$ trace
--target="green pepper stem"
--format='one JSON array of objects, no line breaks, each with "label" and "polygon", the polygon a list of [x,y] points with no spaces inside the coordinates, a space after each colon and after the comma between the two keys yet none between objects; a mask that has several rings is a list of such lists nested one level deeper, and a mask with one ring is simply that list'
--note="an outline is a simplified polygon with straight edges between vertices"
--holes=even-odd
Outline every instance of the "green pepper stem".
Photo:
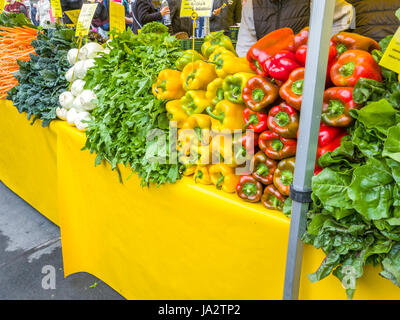
[{"label": "green pepper stem", "polygon": [[256,124],[254,125],[258,124],[259,120],[258,121],[258,116],[256,114],[252,114],[249,116],[249,120],[246,124],[244,128],[245,129],[247,129],[249,125]]},{"label": "green pepper stem", "polygon": [[234,85],[231,92],[232,92],[232,96],[236,99],[238,99],[239,95],[240,97],[242,93],[242,89],[241,86],[235,85]]},{"label": "green pepper stem", "polygon": [[202,131],[200,127],[196,127],[192,130],[194,130],[197,136],[199,141],[202,141]]},{"label": "green pepper stem", "polygon": [[264,99],[265,95],[264,91],[262,89],[258,88],[252,91],[252,97],[253,101],[258,102],[262,101]]},{"label": "green pepper stem", "polygon": [[343,114],[344,112],[345,107],[343,103],[341,101],[337,100],[330,100],[328,106],[328,116],[338,116]]},{"label": "green pepper stem", "polygon": [[236,152],[235,159],[239,159],[241,157],[246,157],[247,153],[247,151],[243,145],[237,153]]},{"label": "green pepper stem", "polygon": [[351,76],[354,72],[355,67],[355,63],[353,62],[347,62],[349,63],[345,63],[339,70],[340,74],[344,77],[346,77]]},{"label": "green pepper stem", "polygon": [[224,98],[224,92],[223,88],[218,88],[216,92],[216,96],[219,101],[223,100]]},{"label": "green pepper stem", "polygon": [[285,112],[280,111],[280,112],[277,113],[274,118],[275,122],[279,125],[278,126],[282,127],[286,126],[290,123],[290,119],[289,115]]},{"label": "green pepper stem", "polygon": [[159,89],[163,89],[161,90],[166,91],[166,82],[168,81],[164,80],[162,82],[155,87],[155,91],[158,95],[159,91]]},{"label": "green pepper stem", "polygon": [[220,173],[220,175],[219,180],[218,178],[216,185],[216,187],[219,191],[222,187],[221,184],[224,180],[225,177]]},{"label": "green pepper stem", "polygon": [[348,50],[346,46],[344,44],[340,43],[339,44],[338,43],[336,47],[337,51],[337,56],[339,56],[343,53]]},{"label": "green pepper stem", "polygon": [[225,118],[225,114],[223,113],[222,113],[219,115],[214,114],[212,110],[212,108],[213,107],[209,106],[206,108],[206,112],[213,118],[220,121],[222,123]]},{"label": "green pepper stem", "polygon": [[274,195],[270,195],[270,198],[269,199],[272,206],[277,209],[281,206],[281,201],[275,196]]},{"label": "green pepper stem", "polygon": [[269,173],[269,167],[264,163],[260,163],[257,167],[256,174],[263,177],[267,176]]},{"label": "green pepper stem", "polygon": [[195,177],[194,181],[196,182],[194,183],[197,183],[197,179],[202,179],[203,175],[203,172],[199,170]]},{"label": "green pepper stem", "polygon": [[288,186],[286,185],[290,185],[293,181],[294,176],[292,171],[286,170],[284,170],[281,174],[281,175],[280,179],[282,184]]},{"label": "green pepper stem", "polygon": [[284,145],[280,140],[276,139],[271,142],[271,146],[275,151],[279,151],[283,149]]},{"label": "green pepper stem", "polygon": [[295,81],[292,85],[292,92],[297,95],[302,95],[303,93],[303,88],[304,80],[299,80]]},{"label": "green pepper stem", "polygon": [[257,188],[256,184],[248,182],[247,182],[243,185],[242,190],[243,192],[247,197],[255,195],[257,192]]},{"label": "green pepper stem", "polygon": [[186,79],[186,86],[189,86],[189,80],[194,80],[195,78],[196,72],[197,74],[197,69],[196,69],[191,73],[190,73]]}]

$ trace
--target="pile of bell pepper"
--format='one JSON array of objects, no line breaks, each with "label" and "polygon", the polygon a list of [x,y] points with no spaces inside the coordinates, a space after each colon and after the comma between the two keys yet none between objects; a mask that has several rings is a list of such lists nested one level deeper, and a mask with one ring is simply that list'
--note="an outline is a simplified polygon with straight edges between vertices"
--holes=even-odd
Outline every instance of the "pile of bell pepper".
[{"label": "pile of bell pepper", "polygon": [[161,71],[153,87],[153,94],[159,99],[166,100],[166,108],[169,119],[176,122],[177,132],[177,145],[178,159],[184,166],[183,175],[192,176],[196,184],[213,184],[216,188],[229,193],[235,193],[239,176],[234,170],[239,164],[238,157],[246,156],[246,150],[243,146],[251,144],[244,134],[238,139],[233,139],[233,130],[243,132],[245,128],[243,113],[245,107],[242,95],[243,89],[249,79],[255,75],[254,71],[250,68],[246,58],[239,58],[236,53],[229,37],[225,35],[223,31],[209,33],[205,38],[200,53],[194,50],[186,50],[175,64],[176,69],[169,69]]},{"label": "pile of bell pepper", "polygon": [[[193,50],[186,50],[176,62],[176,69],[162,70],[153,86],[153,93],[158,99],[167,100],[166,108],[169,119],[175,122],[178,129],[177,148],[180,161],[185,165],[184,175],[193,176],[195,183],[212,184],[226,192],[235,193],[242,199],[249,202],[261,202],[267,209],[282,210],[293,180],[300,114],[301,110],[309,30],[305,28],[295,35],[288,27],[271,32],[251,47],[246,57],[238,57],[229,38],[222,32],[213,32],[206,37],[200,53]],[[382,81],[381,71],[370,52],[379,48],[379,44],[369,38],[353,33],[342,32],[332,37],[328,61],[328,66],[322,111],[315,174],[319,174],[318,158],[326,152],[335,150],[354,122],[349,111],[363,107],[353,101],[353,88],[360,78]],[[249,160],[250,168],[246,174],[237,175],[235,169],[240,166],[239,158]],[[241,137],[226,144],[226,132],[241,131]]]},{"label": "pile of bell pepper", "polygon": [[[270,33],[254,44],[248,52],[247,57],[250,66],[257,74],[249,79],[242,92],[242,97],[246,107],[243,113],[245,127],[253,131],[258,137],[258,147],[253,160],[254,168],[253,173],[241,176],[237,188],[238,196],[248,202],[261,202],[266,208],[282,210],[284,202],[289,195],[290,184],[293,180],[299,123],[302,101],[306,62],[309,29],[305,28],[295,35],[291,29],[283,28]],[[341,32],[332,37],[329,51],[328,66],[322,111],[315,172],[316,175],[323,169],[318,166],[318,160],[320,156],[339,147],[343,136],[347,135],[347,130],[355,123],[349,111],[363,107],[353,101],[353,88],[360,78],[364,78],[382,81],[380,68],[371,55],[372,50],[379,49],[379,44],[372,39],[353,33]]]}]

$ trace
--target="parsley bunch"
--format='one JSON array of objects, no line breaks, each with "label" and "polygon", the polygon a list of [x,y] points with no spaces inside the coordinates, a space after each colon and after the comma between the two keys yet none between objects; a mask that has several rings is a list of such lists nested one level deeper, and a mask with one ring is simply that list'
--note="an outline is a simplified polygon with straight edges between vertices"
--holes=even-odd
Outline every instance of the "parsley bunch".
[{"label": "parsley bunch", "polygon": [[168,156],[169,151],[165,144],[158,143],[156,140],[148,141],[147,136],[155,129],[165,131],[168,144],[168,120],[165,108],[165,102],[156,99],[150,90],[160,71],[173,66],[176,60],[181,54],[179,42],[173,37],[166,33],[162,34],[148,33],[135,35],[129,30],[119,34],[110,43],[111,50],[109,54],[105,54],[95,59],[95,66],[88,71],[85,79],[87,88],[94,91],[98,100],[98,105],[92,113],[92,119],[86,131],[87,141],[84,148],[97,155],[95,165],[104,160],[108,161],[114,171],[119,163],[129,167],[141,177],[143,186],[147,186],[151,183],[158,185],[165,183],[173,183],[181,178],[180,165],[147,161],[150,155],[164,152]]}]

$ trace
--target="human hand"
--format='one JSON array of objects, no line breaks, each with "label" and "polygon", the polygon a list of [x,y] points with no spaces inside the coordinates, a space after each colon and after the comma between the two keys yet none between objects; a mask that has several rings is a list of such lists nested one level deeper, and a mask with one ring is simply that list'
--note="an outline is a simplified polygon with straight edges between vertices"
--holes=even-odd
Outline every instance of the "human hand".
[{"label": "human hand", "polygon": [[168,14],[170,14],[170,10],[169,7],[164,7],[160,12],[162,16],[164,16]]},{"label": "human hand", "polygon": [[215,16],[218,16],[220,14],[221,10],[221,8],[217,9],[216,8],[213,12],[214,17]]}]

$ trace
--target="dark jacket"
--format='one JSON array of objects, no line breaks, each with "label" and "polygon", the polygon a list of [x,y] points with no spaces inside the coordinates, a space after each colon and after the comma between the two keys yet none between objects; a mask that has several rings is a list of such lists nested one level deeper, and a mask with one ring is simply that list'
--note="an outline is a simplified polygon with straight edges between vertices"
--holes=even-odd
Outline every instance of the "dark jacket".
[{"label": "dark jacket", "polygon": [[[144,24],[155,21],[162,21],[162,16],[159,10],[155,8],[152,0],[137,0],[132,3],[132,12],[134,16],[133,32],[137,33],[137,30],[142,28]],[[137,23],[135,20],[136,17]],[[137,22],[139,22],[139,26]]]},{"label": "dark jacket", "polygon": [[179,32],[185,32],[191,37],[193,33],[193,23],[191,18],[189,17],[180,17],[181,4],[181,0],[170,0],[168,1],[169,5],[172,25],[172,33],[175,34]]},{"label": "dark jacket", "polygon": [[394,34],[399,26],[399,20],[395,17],[395,12],[400,6],[400,0],[346,0],[355,7],[356,13],[356,28],[354,32],[370,37],[379,42],[383,38],[388,35]]},{"label": "dark jacket", "polygon": [[298,33],[300,30],[309,25],[310,13],[310,0],[253,0],[254,23],[257,37],[259,39],[265,35],[277,29],[287,27],[293,29],[294,33]]},{"label": "dark jacket", "polygon": [[212,32],[222,30],[224,30],[227,35],[229,34],[229,27],[232,26],[241,21],[241,15],[242,7],[241,0],[214,0],[213,5],[213,11],[221,7],[226,2],[227,6],[223,8],[218,16],[212,15],[210,19],[210,31]]}]

